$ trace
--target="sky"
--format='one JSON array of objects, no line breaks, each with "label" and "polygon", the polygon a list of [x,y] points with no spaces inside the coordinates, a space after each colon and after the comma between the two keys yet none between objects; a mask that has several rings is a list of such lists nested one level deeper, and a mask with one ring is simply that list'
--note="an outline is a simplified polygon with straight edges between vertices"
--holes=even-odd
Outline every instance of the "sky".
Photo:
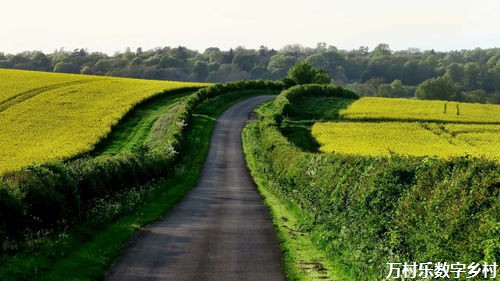
[{"label": "sky", "polygon": [[372,1],[350,0],[212,0],[208,1],[182,0],[79,0],[5,0],[0,3],[0,52],[9,53],[38,50],[48,52],[63,48],[70,50],[79,48],[111,54],[124,51],[126,47],[148,49],[167,46],[183,46],[202,51],[210,46],[225,49],[237,47],[256,48],[263,45],[276,50],[288,44],[297,43],[307,47],[314,47],[320,41],[344,50],[356,49],[360,46],[368,46],[371,50],[380,43],[388,43],[392,50],[402,50],[410,48],[431,49],[443,51],[464,49],[500,47],[500,0],[384,0]]}]

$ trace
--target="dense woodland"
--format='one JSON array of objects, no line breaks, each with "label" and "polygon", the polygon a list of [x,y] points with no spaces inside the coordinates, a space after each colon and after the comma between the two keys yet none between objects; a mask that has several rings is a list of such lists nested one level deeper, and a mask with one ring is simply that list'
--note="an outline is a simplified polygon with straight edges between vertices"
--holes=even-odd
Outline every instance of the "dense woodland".
[{"label": "dense woodland", "polygon": [[366,47],[347,51],[319,42],[315,48],[309,48],[298,45],[288,45],[279,50],[270,49],[263,46],[257,50],[240,47],[225,51],[218,48],[208,48],[203,53],[183,47],[170,47],[133,51],[128,48],[122,53],[116,53],[112,56],[97,52],[89,52],[85,49],[77,49],[72,51],[58,50],[48,55],[37,51],[14,54],[0,53],[0,68],[7,68],[114,76],[167,80],[214,82],[224,82],[253,79],[269,79],[274,80],[284,78],[292,65],[304,60],[325,71],[332,77],[335,84],[349,88],[362,96],[407,97],[415,97],[421,99],[438,99],[490,103],[500,103],[500,48],[467,50],[443,52],[410,49],[402,51],[392,51],[387,44],[379,44],[373,51]]}]

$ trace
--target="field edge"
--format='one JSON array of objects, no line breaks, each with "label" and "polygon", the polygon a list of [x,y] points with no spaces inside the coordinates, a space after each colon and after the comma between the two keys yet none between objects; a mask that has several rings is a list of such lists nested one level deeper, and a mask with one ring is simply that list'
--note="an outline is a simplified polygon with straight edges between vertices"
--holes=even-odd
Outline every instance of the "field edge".
[{"label": "field edge", "polygon": [[330,260],[325,258],[326,252],[315,245],[313,236],[300,230],[303,218],[297,206],[291,202],[275,195],[271,189],[272,182],[264,176],[262,171],[257,167],[257,161],[252,152],[252,138],[255,138],[254,132],[256,123],[254,122],[246,125],[242,133],[242,142],[247,166],[260,194],[263,198],[265,204],[268,209],[280,242],[280,246],[284,254],[283,258],[287,279],[291,281],[322,280],[347,280],[341,278],[337,266]]}]

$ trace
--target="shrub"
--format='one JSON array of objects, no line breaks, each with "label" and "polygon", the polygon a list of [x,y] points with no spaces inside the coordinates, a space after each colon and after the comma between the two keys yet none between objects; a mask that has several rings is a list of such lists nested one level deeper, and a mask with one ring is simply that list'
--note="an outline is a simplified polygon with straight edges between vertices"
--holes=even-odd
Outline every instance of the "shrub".
[{"label": "shrub", "polygon": [[320,69],[313,67],[309,62],[303,61],[296,64],[289,69],[287,78],[294,81],[297,85],[312,84],[331,84],[332,78],[324,71]]}]

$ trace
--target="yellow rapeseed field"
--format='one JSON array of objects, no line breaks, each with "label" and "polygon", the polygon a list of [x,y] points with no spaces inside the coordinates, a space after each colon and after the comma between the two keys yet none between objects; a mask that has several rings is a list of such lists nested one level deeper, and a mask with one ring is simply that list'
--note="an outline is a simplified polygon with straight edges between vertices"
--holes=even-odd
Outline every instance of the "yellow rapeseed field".
[{"label": "yellow rapeseed field", "polygon": [[466,154],[485,157],[500,160],[500,125],[464,124],[445,124],[410,122],[327,122],[325,123],[316,123],[312,129],[312,134],[321,145],[320,151],[327,153],[338,152],[342,153],[373,156],[388,155],[392,152],[400,154],[421,156],[432,155],[443,157],[461,156]]},{"label": "yellow rapeseed field", "polygon": [[147,98],[167,90],[185,87],[203,85],[198,83],[159,81],[79,75],[46,73],[40,72],[9,70],[0,69],[0,173],[17,169],[32,163],[41,163],[57,159],[70,157],[80,153],[92,150],[94,145],[109,133],[111,128],[136,104]]},{"label": "yellow rapeseed field", "polygon": [[18,71],[14,70],[0,69],[0,104],[11,98],[25,94],[56,88],[68,83],[76,83],[79,81],[93,81],[102,79],[102,77],[71,74],[62,74],[31,71]]},{"label": "yellow rapeseed field", "polygon": [[452,102],[448,101],[435,101],[385,98],[366,97],[360,99],[352,104],[346,109],[340,111],[340,117],[351,119],[374,120],[411,120],[434,121],[460,122],[461,123],[471,122],[478,123],[500,123],[500,106],[496,105]]}]

